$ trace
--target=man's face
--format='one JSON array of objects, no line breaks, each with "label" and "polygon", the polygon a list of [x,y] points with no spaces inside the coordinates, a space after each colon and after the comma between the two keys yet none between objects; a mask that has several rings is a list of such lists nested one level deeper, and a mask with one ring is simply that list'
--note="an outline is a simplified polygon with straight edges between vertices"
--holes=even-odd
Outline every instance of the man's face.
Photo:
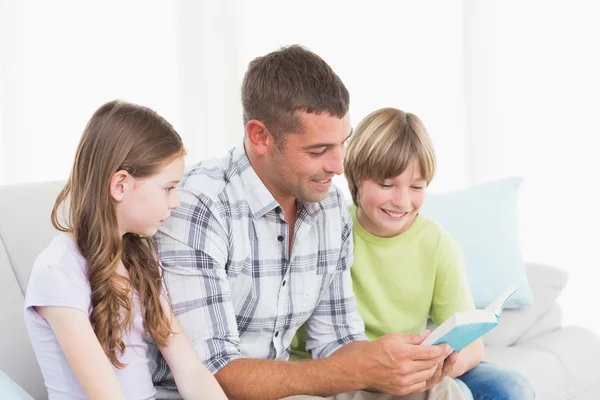
[{"label": "man's face", "polygon": [[324,112],[319,115],[297,111],[297,115],[303,128],[302,133],[283,133],[287,136],[283,146],[273,145],[268,156],[269,180],[267,185],[273,193],[274,197],[292,197],[301,201],[316,202],[323,200],[326,196],[334,175],[339,175],[343,173],[343,159],[345,152],[345,143],[352,131],[348,114],[341,119]]}]

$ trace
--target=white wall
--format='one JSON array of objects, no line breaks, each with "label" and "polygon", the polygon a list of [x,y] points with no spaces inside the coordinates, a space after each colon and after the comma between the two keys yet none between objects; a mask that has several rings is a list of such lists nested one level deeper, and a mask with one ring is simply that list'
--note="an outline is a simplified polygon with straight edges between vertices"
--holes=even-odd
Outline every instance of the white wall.
[{"label": "white wall", "polygon": [[[307,0],[292,7],[275,0],[256,0],[251,2],[240,2],[240,63],[237,77],[241,80],[249,60],[286,44],[301,43],[324,58],[344,81],[351,94],[351,118],[354,125],[369,113],[381,107],[390,106],[417,114],[423,121],[434,141],[439,161],[439,172],[432,187],[435,191],[463,186],[467,183],[464,89],[464,74],[462,1],[436,1],[433,13],[431,3],[411,1],[382,1],[356,2]],[[347,188],[343,179],[338,179],[339,186]]]},{"label": "white wall", "polygon": [[261,0],[184,1],[178,2],[148,1],[0,0],[0,184],[66,179],[77,141],[92,112],[104,102],[117,97],[152,107],[174,124],[188,147],[188,163],[222,154],[241,140],[243,133],[239,89],[248,61],[285,44],[300,43],[315,51],[331,64],[351,91],[351,115],[354,125],[369,112],[382,106],[394,106],[420,115],[433,138],[439,158],[439,172],[431,188],[437,192],[510,175],[521,175],[525,178],[520,197],[521,241],[525,259],[556,265],[570,272],[571,281],[562,299],[567,322],[580,323],[600,332],[600,323],[588,318],[598,300],[596,285],[600,263],[594,251],[600,236],[600,199],[594,183],[598,169],[595,146],[600,124],[596,117],[600,104],[600,64],[598,46],[600,13],[594,1],[483,1],[471,0],[346,2],[308,0],[301,3]]},{"label": "white wall", "polygon": [[1,80],[10,98],[2,106],[0,163],[5,170],[0,182],[9,183],[63,179],[67,176],[78,139],[91,113],[104,102],[117,97],[153,107],[179,130],[188,148],[188,163],[207,157],[223,154],[225,150],[239,143],[243,134],[239,89],[247,63],[253,58],[286,44],[302,43],[324,57],[345,81],[352,94],[352,117],[355,124],[370,111],[383,106],[395,106],[415,113],[423,119],[438,149],[441,172],[433,185],[442,189],[466,184],[466,156],[464,126],[462,31],[462,3],[457,0],[439,3],[439,13],[430,14],[428,5],[409,2],[374,1],[368,11],[361,5],[338,1],[324,3],[311,0],[284,10],[278,1],[239,2],[235,0],[186,2],[134,1],[79,2],[75,0],[10,2],[2,0],[2,45]]},{"label": "white wall", "polygon": [[600,9],[596,2],[587,1],[519,1],[485,2],[471,0],[465,2],[468,56],[471,60],[467,83],[469,148],[470,160],[469,183],[477,183],[509,175],[525,176],[520,195],[520,229],[524,259],[555,265],[570,272],[570,282],[561,299],[567,323],[577,323],[590,326],[600,334],[600,323],[593,319],[599,299],[597,288],[600,266],[597,250],[600,239],[600,192],[596,187],[598,172],[598,136],[600,132],[600,51]]},{"label": "white wall", "polygon": [[101,104],[115,98],[141,103],[154,108],[177,127],[180,119],[178,73],[176,15],[173,7],[161,1],[122,2],[113,0],[100,2],[60,1],[8,1],[2,1],[1,11],[2,87],[4,100],[2,106],[2,141],[4,149],[0,163],[4,168],[4,183],[13,183],[65,179],[71,166],[76,145],[88,119]]}]

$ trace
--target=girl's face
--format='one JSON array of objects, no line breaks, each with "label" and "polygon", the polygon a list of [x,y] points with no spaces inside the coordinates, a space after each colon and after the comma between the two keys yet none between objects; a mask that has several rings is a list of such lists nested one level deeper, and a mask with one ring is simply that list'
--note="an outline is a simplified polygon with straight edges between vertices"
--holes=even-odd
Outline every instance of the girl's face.
[{"label": "girl's face", "polygon": [[183,174],[184,168],[184,159],[182,155],[162,167],[157,173],[151,176],[143,178],[135,178],[122,171],[117,172],[114,177],[121,173],[126,175],[120,186],[113,187],[115,179],[111,185],[111,194],[117,202],[117,213],[120,231],[121,235],[129,232],[149,237],[154,235],[158,229],[170,215],[171,211],[178,208],[180,204],[176,188]]},{"label": "girl's face", "polygon": [[401,175],[379,182],[372,180],[365,180],[360,183],[358,189],[359,206],[357,212],[358,219],[362,227],[372,234],[381,237],[393,237],[406,231],[413,223],[425,199],[426,180],[422,178],[417,162],[413,161]]}]

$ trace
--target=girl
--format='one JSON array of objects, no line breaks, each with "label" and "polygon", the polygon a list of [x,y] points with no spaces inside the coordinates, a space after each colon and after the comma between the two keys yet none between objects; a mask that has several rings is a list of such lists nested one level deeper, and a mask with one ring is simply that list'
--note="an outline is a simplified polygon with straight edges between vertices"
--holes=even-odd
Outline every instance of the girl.
[{"label": "girl", "polygon": [[[29,281],[25,304],[25,318],[30,337],[51,399],[153,399],[155,392],[148,366],[146,337],[151,338],[158,346],[173,372],[180,393],[185,399],[197,398],[226,399],[217,382],[201,363],[174,316],[162,284],[159,262],[151,237],[180,203],[175,189],[183,173],[185,152],[181,139],[170,124],[150,109],[113,100],[99,108],[88,123],[80,141],[68,182],[58,196],[51,214],[53,226],[61,232],[37,258]],[[59,209],[68,205],[67,220],[59,221]]]}]

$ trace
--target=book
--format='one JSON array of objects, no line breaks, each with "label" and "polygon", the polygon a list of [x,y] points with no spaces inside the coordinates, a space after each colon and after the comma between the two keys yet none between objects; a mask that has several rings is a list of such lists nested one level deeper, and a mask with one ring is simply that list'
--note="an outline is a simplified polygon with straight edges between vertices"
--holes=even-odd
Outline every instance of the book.
[{"label": "book", "polygon": [[484,309],[474,310],[455,313],[432,332],[420,345],[434,345],[447,343],[457,352],[496,327],[507,300],[516,292],[517,288],[514,285],[505,291]]}]

